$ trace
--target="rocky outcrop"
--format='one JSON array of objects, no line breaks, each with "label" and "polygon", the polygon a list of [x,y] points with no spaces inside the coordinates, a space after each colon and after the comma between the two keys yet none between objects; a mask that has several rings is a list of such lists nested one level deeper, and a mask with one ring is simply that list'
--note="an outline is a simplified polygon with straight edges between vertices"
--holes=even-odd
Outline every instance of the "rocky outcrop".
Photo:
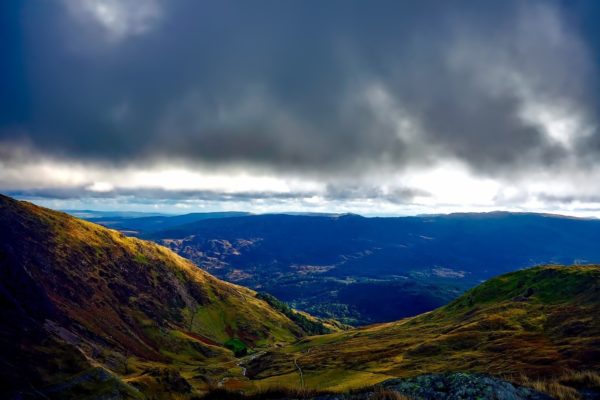
[{"label": "rocky outcrop", "polygon": [[517,386],[509,382],[486,375],[480,374],[456,373],[448,374],[429,374],[407,379],[394,379],[386,381],[381,385],[385,388],[403,394],[411,398],[433,400],[475,400],[479,399],[500,400],[546,400],[551,398],[547,396],[528,388]]},{"label": "rocky outcrop", "polygon": [[[351,394],[327,395],[315,397],[311,400],[368,400],[389,398],[393,399],[396,394],[412,400],[499,400],[553,400],[549,396],[531,389],[515,385],[506,381],[482,374],[456,373],[447,374],[430,374],[409,378],[402,378],[387,380],[380,384],[378,388]],[[404,398],[397,396],[398,399]]]}]

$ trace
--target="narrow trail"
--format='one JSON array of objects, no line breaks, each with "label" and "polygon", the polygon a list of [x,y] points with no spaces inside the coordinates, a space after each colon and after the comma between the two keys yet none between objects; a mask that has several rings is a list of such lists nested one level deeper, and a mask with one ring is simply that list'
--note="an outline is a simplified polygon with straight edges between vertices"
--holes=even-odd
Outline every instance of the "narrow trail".
[{"label": "narrow trail", "polygon": [[[240,368],[241,368],[241,373],[242,377],[247,378],[247,368],[243,365],[267,353],[264,351],[258,351],[257,353],[251,354],[240,359],[234,364]],[[226,376],[221,379],[218,383],[218,387],[223,387],[224,383],[231,379],[236,377]]]},{"label": "narrow trail", "polygon": [[247,369],[247,368],[242,366],[241,361],[236,364],[242,369],[242,376],[246,377]]},{"label": "narrow trail", "polygon": [[[293,362],[299,373],[300,377],[301,385],[301,389],[303,390],[305,389],[305,385],[303,372],[302,369],[298,363],[298,359],[303,355],[299,355],[298,357],[294,358]],[[309,354],[312,349],[313,348],[308,348],[306,352],[306,354]]]},{"label": "narrow trail", "polygon": [[299,357],[293,359],[295,365],[299,372],[301,383],[301,389],[304,389],[304,381],[303,372],[301,368],[297,362],[297,361]]}]

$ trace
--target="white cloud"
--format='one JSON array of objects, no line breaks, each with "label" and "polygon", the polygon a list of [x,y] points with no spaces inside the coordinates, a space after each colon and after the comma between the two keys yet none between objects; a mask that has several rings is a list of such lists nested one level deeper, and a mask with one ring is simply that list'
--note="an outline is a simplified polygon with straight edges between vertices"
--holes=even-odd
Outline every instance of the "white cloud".
[{"label": "white cloud", "polygon": [[94,183],[86,187],[86,189],[92,192],[101,192],[99,193],[108,192],[114,190],[114,186],[111,184],[107,182],[94,182]]},{"label": "white cloud", "polygon": [[[120,89],[107,115],[126,145],[130,136],[136,150],[127,156],[148,164],[115,167],[110,160],[124,160],[116,142],[115,155],[104,154],[105,164],[96,164],[76,155],[79,143],[88,146],[87,127],[105,126],[94,119],[76,129],[68,128],[74,139],[55,143],[41,139],[36,148],[64,146],[63,159],[42,156],[11,147],[4,153],[0,142],[0,191],[64,190],[64,199],[75,194],[94,204],[182,209],[248,209],[254,211],[302,210],[372,214],[403,214],[504,209],[600,216],[600,167],[583,165],[578,142],[595,131],[597,120],[587,108],[595,69],[585,42],[554,3],[521,2],[516,17],[485,25],[458,17],[456,26],[443,31],[443,41],[427,42],[427,34],[414,52],[408,39],[395,38],[400,54],[381,63],[385,68],[357,68],[356,75],[341,69],[332,86],[323,85],[319,98],[269,78],[290,65],[280,62],[281,53],[263,47],[269,77],[261,77],[261,69],[253,70],[241,51],[234,62],[243,68],[228,76],[234,70],[212,71],[203,61],[181,69],[197,71],[192,76],[165,73]],[[162,0],[61,0],[80,27],[114,44],[150,32],[163,17]],[[189,78],[189,85],[164,102],[149,98],[121,98],[122,93],[147,93],[139,87],[156,85],[158,96],[171,91],[171,85],[161,80],[174,78],[177,86]],[[106,64],[96,57],[107,77],[92,74],[88,82],[99,99],[112,96],[102,91],[121,63],[110,58]],[[313,69],[299,64],[295,78],[309,86],[327,81],[302,72]],[[180,196],[178,192],[208,192],[223,196],[225,201]],[[195,51],[204,54],[195,44],[169,63],[180,66]],[[199,76],[222,76],[228,78],[216,84],[197,80]],[[129,121],[151,121],[157,114],[155,130]],[[106,109],[90,102],[81,115]],[[138,64],[127,64],[130,70],[159,60],[145,60]],[[162,192],[162,198],[142,198],[151,191]],[[226,67],[217,51],[214,65]],[[117,196],[130,196],[125,203],[114,203]],[[157,104],[144,113],[145,102]],[[141,152],[145,145],[157,152]],[[187,164],[176,164],[174,160],[188,160]]]},{"label": "white cloud", "polygon": [[128,37],[140,35],[145,33],[150,30],[159,19],[161,15],[161,8],[158,0],[62,0],[72,16],[79,22],[83,24],[92,23],[101,28],[107,40],[111,42],[117,42]]},{"label": "white cloud", "polygon": [[[0,191],[19,194],[34,199],[41,204],[57,208],[76,208],[158,210],[165,212],[229,210],[235,209],[256,212],[302,211],[321,212],[352,212],[367,215],[407,215],[425,213],[472,212],[499,210],[548,212],[579,216],[600,216],[600,187],[589,183],[600,181],[600,167],[582,168],[575,163],[565,166],[561,172],[541,170],[526,177],[506,179],[479,177],[459,161],[443,161],[428,167],[414,167],[399,171],[383,171],[378,175],[340,179],[294,175],[284,172],[262,171],[239,167],[208,168],[156,163],[150,167],[133,165],[120,168],[97,164],[68,162],[37,155],[27,150],[15,149],[11,158],[0,159]],[[407,188],[415,193],[404,198],[400,194]],[[342,189],[338,191],[329,191],[332,185]]]}]

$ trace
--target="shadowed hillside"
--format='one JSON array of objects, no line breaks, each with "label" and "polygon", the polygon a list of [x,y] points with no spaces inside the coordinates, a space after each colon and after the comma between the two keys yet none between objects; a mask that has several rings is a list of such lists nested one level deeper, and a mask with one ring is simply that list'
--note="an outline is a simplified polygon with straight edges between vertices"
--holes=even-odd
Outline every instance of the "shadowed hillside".
[{"label": "shadowed hillside", "polygon": [[244,353],[279,343],[291,342],[305,334],[302,328],[247,289],[220,281],[167,249],[152,243],[126,237],[121,233],[53,211],[0,196],[0,391],[11,393],[21,392],[42,398],[84,398],[86,392],[119,391],[125,396],[135,397],[150,392],[160,398],[161,393],[179,393],[184,397],[211,384],[227,384],[229,377],[245,378],[230,346],[232,342],[244,348]]}]

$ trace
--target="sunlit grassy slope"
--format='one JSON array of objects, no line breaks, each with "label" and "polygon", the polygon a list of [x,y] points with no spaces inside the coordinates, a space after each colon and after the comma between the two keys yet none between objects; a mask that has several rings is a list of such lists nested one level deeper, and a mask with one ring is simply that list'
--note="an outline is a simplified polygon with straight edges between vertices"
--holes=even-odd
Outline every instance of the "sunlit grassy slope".
[{"label": "sunlit grassy slope", "polygon": [[[405,320],[319,336],[303,337],[306,332],[295,322],[247,289],[220,281],[161,246],[123,236],[117,232],[46,209],[0,196],[0,399],[20,391],[24,398],[79,399],[118,396],[133,399],[191,399],[212,386],[252,392],[275,386],[337,390],[366,386],[391,378],[438,372],[470,371],[535,380],[575,370],[599,370],[600,361],[600,266],[548,266],[519,271],[495,278],[470,291],[445,307]],[[243,359],[236,358],[230,349],[234,343],[239,355],[249,352]],[[319,321],[307,315],[307,327]]]},{"label": "sunlit grassy slope", "polygon": [[598,370],[600,364],[600,266],[544,266],[511,273],[489,280],[448,305],[434,311],[401,321],[305,339],[295,344],[270,352],[254,361],[250,368],[250,375],[265,385],[276,383],[280,385],[298,386],[300,368],[306,387],[339,390],[373,384],[391,377],[403,377],[434,372],[467,371],[484,372],[504,376],[525,376],[535,379],[557,375],[568,370]]},{"label": "sunlit grassy slope", "polygon": [[23,390],[35,397],[36,393],[57,398],[67,398],[76,386],[74,398],[86,398],[80,391],[120,387],[125,396],[135,397],[150,393],[155,397],[184,398],[213,384],[226,383],[233,377],[244,383],[242,371],[234,354],[223,345],[231,339],[238,339],[253,352],[263,347],[292,342],[305,334],[301,328],[250,290],[220,281],[163,247],[133,238],[128,238],[115,231],[28,203],[0,196],[0,388],[0,392]]}]

